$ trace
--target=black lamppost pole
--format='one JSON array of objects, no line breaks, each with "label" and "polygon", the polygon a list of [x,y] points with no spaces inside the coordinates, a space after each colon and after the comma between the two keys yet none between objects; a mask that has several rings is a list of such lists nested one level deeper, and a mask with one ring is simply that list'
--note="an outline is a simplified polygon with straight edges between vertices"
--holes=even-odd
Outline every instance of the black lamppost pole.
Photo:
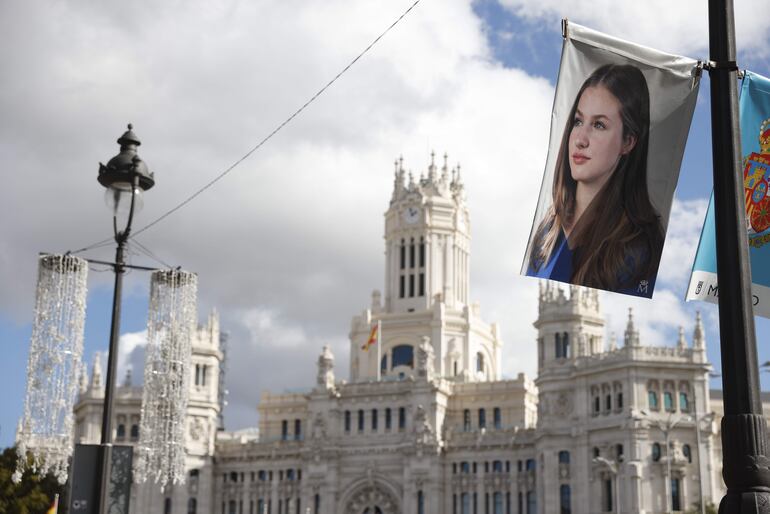
[{"label": "black lamppost pole", "polygon": [[770,513],[770,462],[767,458],[766,423],[762,415],[751,291],[751,278],[746,229],[737,93],[737,73],[733,8],[733,0],[709,0],[709,19],[712,147],[713,161],[717,270],[719,279],[719,303],[720,339],[725,413],[722,419],[723,476],[728,492],[720,503],[719,514]]},{"label": "black lamppost pole", "polygon": [[[106,188],[105,199],[113,211],[113,222],[114,236],[117,246],[113,266],[115,277],[110,338],[109,345],[100,448],[100,471],[97,475],[97,485],[99,504],[97,512],[105,514],[109,511],[109,500],[108,495],[111,471],[113,393],[117,361],[121,306],[122,276],[125,270],[124,249],[130,234],[134,214],[141,206],[141,192],[150,189],[154,184],[154,176],[137,154],[136,149],[141,143],[133,132],[131,123],[128,129],[117,141],[120,145],[120,153],[111,159],[106,166],[100,163],[98,181]],[[125,226],[121,231],[118,227],[118,218],[127,213],[127,220]]]}]

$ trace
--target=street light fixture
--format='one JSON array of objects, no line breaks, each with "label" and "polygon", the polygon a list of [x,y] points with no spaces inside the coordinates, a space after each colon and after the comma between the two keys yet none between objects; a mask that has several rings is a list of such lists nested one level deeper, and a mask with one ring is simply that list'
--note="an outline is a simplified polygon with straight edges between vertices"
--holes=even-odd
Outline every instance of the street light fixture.
[{"label": "street light fixture", "polygon": [[620,514],[619,480],[619,472],[618,463],[605,458],[600,456],[593,458],[593,462],[597,464],[602,464],[607,467],[613,477],[615,493],[615,513]]},{"label": "street light fixture", "polygon": [[664,435],[666,451],[667,473],[665,488],[666,494],[666,510],[671,514],[673,513],[672,506],[672,500],[671,481],[672,477],[671,470],[670,432],[680,422],[688,419],[690,417],[681,417],[673,418],[670,413],[665,423],[658,419],[651,417],[649,413],[644,410],[639,411],[648,421],[656,426]]},{"label": "street light fixture", "polygon": [[[100,163],[99,168],[98,182],[106,188],[105,199],[113,214],[114,237],[117,245],[113,266],[115,278],[105,391],[100,448],[100,482],[96,485],[99,492],[99,512],[106,514],[108,510],[108,490],[110,478],[112,450],[111,437],[114,385],[117,360],[122,284],[122,276],[125,270],[124,249],[130,234],[134,214],[142,207],[141,193],[154,187],[154,176],[137,154],[137,148],[141,143],[133,131],[133,126],[128,123],[128,129],[117,141],[120,146],[120,153],[108,161],[106,166]],[[122,229],[117,226],[120,220]],[[125,225],[122,223],[125,215]]]}]

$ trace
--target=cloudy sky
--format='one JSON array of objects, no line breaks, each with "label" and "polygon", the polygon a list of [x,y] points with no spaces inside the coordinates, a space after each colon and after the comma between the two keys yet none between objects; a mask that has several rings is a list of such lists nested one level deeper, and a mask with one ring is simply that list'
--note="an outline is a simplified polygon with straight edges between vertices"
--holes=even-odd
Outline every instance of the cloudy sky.
[{"label": "cloudy sky", "polygon": [[[256,404],[262,391],[307,388],[314,380],[314,361],[324,343],[335,353],[338,378],[348,377],[347,336],[351,317],[367,307],[372,289],[381,289],[384,275],[383,215],[391,194],[394,159],[403,154],[405,167],[418,174],[426,169],[432,149],[462,166],[472,220],[471,298],[480,302],[484,319],[501,323],[505,345],[503,375],[535,374],[536,281],[518,276],[545,160],[550,114],[561,44],[561,17],[666,51],[707,58],[707,15],[704,1],[645,2],[526,0],[424,0],[313,104],[217,184],[182,209],[136,237],[162,264],[132,245],[130,262],[153,266],[174,265],[198,272],[200,320],[214,307],[221,313],[222,327],[229,332],[226,424],[231,430],[257,424]],[[115,142],[130,121],[143,143],[139,153],[155,173],[157,184],[146,196],[136,227],[150,223],[238,160],[330,80],[408,8],[413,1],[211,1],[67,2],[0,2],[0,161],[6,181],[0,193],[0,380],[0,446],[10,445],[22,407],[38,253],[75,250],[111,236],[111,221],[96,179],[98,165],[119,152]],[[682,303],[689,271],[711,185],[708,80],[704,78],[683,167],[654,300],[650,301],[605,294],[603,303],[612,329],[621,335],[628,307],[634,307],[645,343],[674,344],[679,324],[691,335],[695,309],[704,310],[710,359],[718,366],[716,311],[711,305]],[[770,76],[770,17],[760,16],[764,3],[757,0],[737,4],[739,65]],[[133,271],[125,276],[122,359],[140,368],[149,276]],[[87,362],[107,345],[113,274],[97,265],[90,272],[85,349]],[[761,360],[770,359],[763,334],[770,324],[759,320],[757,328]],[[110,260],[114,250],[109,246],[84,253],[89,258]]]}]

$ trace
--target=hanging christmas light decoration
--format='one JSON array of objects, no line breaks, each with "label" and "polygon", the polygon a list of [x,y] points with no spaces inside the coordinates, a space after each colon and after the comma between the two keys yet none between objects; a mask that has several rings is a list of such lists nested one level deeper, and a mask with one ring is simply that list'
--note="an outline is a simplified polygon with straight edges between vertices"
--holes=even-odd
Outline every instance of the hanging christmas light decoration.
[{"label": "hanging christmas light decoration", "polygon": [[197,319],[197,274],[178,270],[165,270],[152,272],[145,362],[143,395],[138,452],[134,475],[136,481],[140,483],[152,480],[160,485],[162,490],[169,484],[185,483],[185,418],[189,394],[191,339]]},{"label": "hanging christmas light decoration", "polygon": [[73,447],[73,406],[78,391],[79,377],[82,367],[83,334],[86,303],[88,261],[71,255],[41,255],[38,261],[38,276],[34,320],[29,353],[24,411],[17,430],[17,468],[12,478],[18,484],[25,469],[29,468],[41,474],[53,473],[61,484],[66,483],[68,466]]}]

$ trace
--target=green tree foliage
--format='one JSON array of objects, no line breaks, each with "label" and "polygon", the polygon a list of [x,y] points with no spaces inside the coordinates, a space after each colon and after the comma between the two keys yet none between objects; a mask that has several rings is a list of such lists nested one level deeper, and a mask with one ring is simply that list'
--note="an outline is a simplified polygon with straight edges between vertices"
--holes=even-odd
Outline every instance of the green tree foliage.
[{"label": "green tree foliage", "polygon": [[60,505],[59,512],[63,512],[62,503],[64,488],[52,475],[41,476],[28,470],[24,473],[20,484],[15,484],[11,478],[16,468],[17,458],[15,447],[5,448],[0,456],[0,513],[7,514],[44,514],[51,505],[56,494],[60,494]]}]

